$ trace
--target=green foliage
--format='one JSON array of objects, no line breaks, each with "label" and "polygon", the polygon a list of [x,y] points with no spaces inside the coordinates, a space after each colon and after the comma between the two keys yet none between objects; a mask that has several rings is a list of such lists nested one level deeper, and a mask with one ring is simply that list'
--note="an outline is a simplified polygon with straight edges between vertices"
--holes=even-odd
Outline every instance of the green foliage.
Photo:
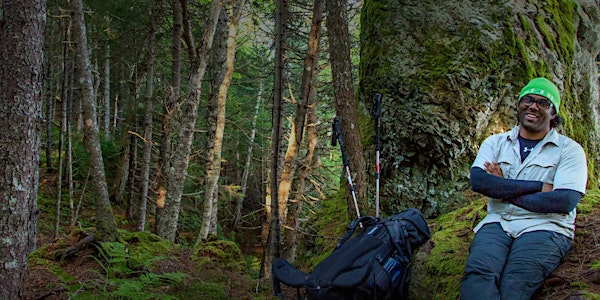
[{"label": "green foliage", "polygon": [[214,241],[204,242],[198,244],[194,249],[194,256],[195,260],[202,264],[209,262],[214,262],[221,268],[228,270],[235,270],[239,271],[244,270],[244,262],[242,259],[242,254],[238,245],[234,242],[223,240],[218,240]]},{"label": "green foliage", "polygon": [[188,275],[183,273],[169,273],[161,274],[147,273],[135,278],[115,278],[109,279],[109,282],[105,283],[109,288],[102,293],[86,292],[74,295],[73,299],[98,299],[98,297],[113,299],[179,299],[176,297],[169,294],[171,293],[165,293],[165,287],[172,286],[178,286]]},{"label": "green foliage", "polygon": [[590,268],[592,270],[599,270],[600,268],[600,260],[597,260],[593,262]]},{"label": "green foliage", "polygon": [[[89,157],[81,136],[76,138],[74,136],[73,147],[73,169],[74,177],[80,179],[85,179],[88,173],[89,165]],[[114,141],[110,140],[101,139],[101,148],[104,165],[105,174],[107,178],[113,177],[116,173],[119,161],[119,150]]]},{"label": "green foliage", "polygon": [[578,214],[585,214],[590,212],[598,208],[600,204],[600,190],[596,189],[592,190],[587,191],[585,196],[581,199],[577,206],[577,210]]},{"label": "green foliage", "polygon": [[194,282],[184,290],[174,292],[172,295],[175,299],[203,299],[226,300],[230,300],[225,293],[222,286],[216,283],[198,282]]}]

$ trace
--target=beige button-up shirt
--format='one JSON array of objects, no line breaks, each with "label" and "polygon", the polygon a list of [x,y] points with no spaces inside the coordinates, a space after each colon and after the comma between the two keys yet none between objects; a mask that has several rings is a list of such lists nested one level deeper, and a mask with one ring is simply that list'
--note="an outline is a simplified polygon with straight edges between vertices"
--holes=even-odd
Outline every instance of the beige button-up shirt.
[{"label": "beige button-up shirt", "polygon": [[[534,148],[525,161],[521,162],[518,137],[519,127],[517,126],[508,132],[490,136],[482,144],[472,167],[479,167],[484,169],[484,162],[496,162],[501,166],[504,177],[509,179],[541,181],[553,185],[553,189],[569,189],[585,193],[587,181],[587,164],[585,154],[582,147],[576,142],[552,129],[545,136]],[[498,199],[488,198],[488,215],[474,228],[475,232],[485,224],[495,222],[499,222],[504,230],[509,236],[517,237],[524,233],[539,230],[547,230],[557,232],[573,238],[575,227],[576,208],[568,214],[548,213],[535,213]]]}]

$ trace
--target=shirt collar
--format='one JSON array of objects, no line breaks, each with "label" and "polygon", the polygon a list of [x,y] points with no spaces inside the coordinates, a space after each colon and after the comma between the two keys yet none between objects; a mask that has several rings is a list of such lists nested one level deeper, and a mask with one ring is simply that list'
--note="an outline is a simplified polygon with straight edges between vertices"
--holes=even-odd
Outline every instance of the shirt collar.
[{"label": "shirt collar", "polygon": [[[540,142],[543,145],[547,143],[552,143],[556,145],[560,144],[559,143],[559,135],[555,129],[551,128],[550,130]],[[509,133],[507,138],[511,141],[514,142],[518,140],[518,139],[519,130],[520,126],[515,126]]]}]

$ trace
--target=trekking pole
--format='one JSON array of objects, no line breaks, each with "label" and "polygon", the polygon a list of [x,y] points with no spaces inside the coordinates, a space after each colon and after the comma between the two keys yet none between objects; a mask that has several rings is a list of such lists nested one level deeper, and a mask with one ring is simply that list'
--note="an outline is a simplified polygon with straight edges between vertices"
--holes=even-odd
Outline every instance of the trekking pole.
[{"label": "trekking pole", "polygon": [[332,145],[335,146],[336,140],[339,142],[343,162],[346,172],[348,184],[353,198],[354,204],[356,211],[358,219],[361,217],[356,196],[356,195],[352,181],[349,165],[349,162],[346,154],[344,145],[340,126],[339,119],[336,115],[333,122],[333,130]]},{"label": "trekking pole", "polygon": [[376,210],[376,218],[379,218],[380,199],[379,195],[380,183],[380,126],[381,104],[381,99],[382,97],[380,93],[375,93],[374,100],[371,108],[371,112],[372,116],[375,120],[375,140],[376,162],[376,171],[375,175],[376,183],[376,194],[375,198]]}]

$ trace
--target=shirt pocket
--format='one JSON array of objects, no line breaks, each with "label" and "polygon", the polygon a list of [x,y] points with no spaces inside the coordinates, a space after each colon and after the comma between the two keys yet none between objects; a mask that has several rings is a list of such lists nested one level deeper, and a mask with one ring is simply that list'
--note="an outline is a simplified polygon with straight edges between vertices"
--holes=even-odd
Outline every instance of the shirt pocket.
[{"label": "shirt pocket", "polygon": [[528,164],[523,170],[523,179],[536,180],[551,184],[554,182],[554,177],[558,163],[559,155],[554,155],[551,153],[545,152],[547,153],[541,153],[535,156]]},{"label": "shirt pocket", "polygon": [[514,156],[504,154],[500,154],[497,161],[498,165],[501,167],[503,176],[505,178],[514,179],[516,174],[515,174],[517,167],[514,160],[519,158],[514,158]]}]

